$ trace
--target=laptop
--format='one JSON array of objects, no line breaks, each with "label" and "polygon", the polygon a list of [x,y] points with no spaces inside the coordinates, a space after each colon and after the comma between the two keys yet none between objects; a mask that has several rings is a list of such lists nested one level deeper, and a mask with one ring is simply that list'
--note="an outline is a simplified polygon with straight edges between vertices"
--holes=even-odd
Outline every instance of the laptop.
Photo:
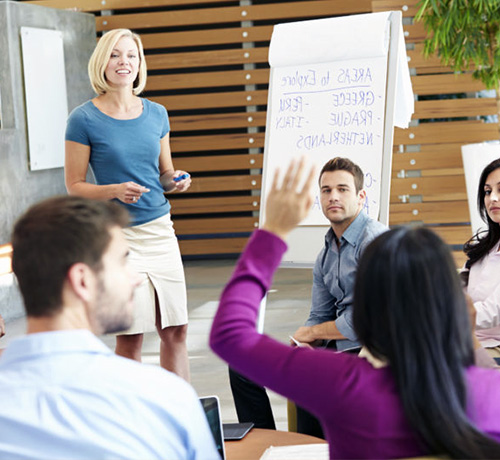
[{"label": "laptop", "polygon": [[235,440],[240,440],[247,434],[254,425],[253,423],[230,423],[222,424],[219,398],[214,395],[199,398],[201,403],[209,424],[217,448],[222,460],[225,460],[224,441]]},{"label": "laptop", "polygon": [[203,408],[206,417],[215,442],[216,447],[222,460],[225,460],[225,454],[222,423],[219,400],[217,396],[208,396],[199,398]]},{"label": "laptop", "polygon": [[248,422],[244,423],[223,423],[223,435],[225,441],[240,440],[253,428],[254,424],[253,422]]}]

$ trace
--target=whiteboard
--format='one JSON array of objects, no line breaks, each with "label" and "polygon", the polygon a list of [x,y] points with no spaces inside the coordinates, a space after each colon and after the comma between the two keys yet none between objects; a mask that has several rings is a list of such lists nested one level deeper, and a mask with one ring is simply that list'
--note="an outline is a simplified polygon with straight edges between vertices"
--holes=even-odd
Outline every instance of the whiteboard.
[{"label": "whiteboard", "polygon": [[21,27],[21,39],[26,107],[29,161],[30,170],[38,170],[64,167],[64,141],[66,124],[68,113],[63,41],[62,31],[25,27]]},{"label": "whiteboard", "polygon": [[[266,128],[262,193],[263,204],[277,167],[285,167],[293,157],[306,156],[309,163],[315,164],[318,176],[322,166],[334,156],[347,157],[359,165],[365,174],[365,189],[367,196],[363,212],[384,223],[388,223],[396,85],[398,77],[398,63],[405,48],[401,48],[401,12],[390,12],[280,24],[274,28],[270,51],[271,70]],[[288,250],[283,259],[284,265],[311,266],[324,243],[324,236],[330,225],[321,210],[318,186],[308,215],[288,239]],[[410,94],[410,111],[403,110],[408,123],[413,111],[413,95]],[[265,221],[265,210],[261,209],[260,224]],[[404,59],[404,67],[409,81],[408,65]]]},{"label": "whiteboard", "polygon": [[[380,205],[381,168],[383,139],[387,56],[302,66],[283,67],[275,69],[272,76],[271,115],[269,130],[268,154],[266,172],[288,163],[290,156],[306,155],[317,165],[318,173],[324,163],[335,156],[348,157],[361,166],[364,173],[367,196],[365,203],[365,211],[374,218],[378,218]],[[320,207],[318,188],[312,208],[301,225],[329,225]]]}]

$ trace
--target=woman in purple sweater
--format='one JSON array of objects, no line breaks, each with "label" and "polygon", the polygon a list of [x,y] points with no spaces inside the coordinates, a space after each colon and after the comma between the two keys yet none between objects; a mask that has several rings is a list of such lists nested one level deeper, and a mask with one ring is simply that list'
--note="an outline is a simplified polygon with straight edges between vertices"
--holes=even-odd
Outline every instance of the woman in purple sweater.
[{"label": "woman in purple sweater", "polygon": [[354,300],[354,326],[368,357],[298,347],[293,348],[256,332],[255,327],[260,301],[270,287],[273,275],[286,249],[285,237],[306,215],[311,205],[310,189],[313,175],[311,171],[302,190],[297,192],[303,168],[302,160],[298,166],[291,164],[280,187],[277,172],[266,206],[266,224],[253,234],[221,298],[220,305],[212,327],[210,342],[212,349],[235,369],[254,381],[294,401],[318,417],[329,442],[331,458],[398,458],[442,453],[452,458],[500,458],[500,372],[475,366],[467,307],[450,253],[438,236],[424,228],[399,228],[380,235],[366,250],[360,262]]}]

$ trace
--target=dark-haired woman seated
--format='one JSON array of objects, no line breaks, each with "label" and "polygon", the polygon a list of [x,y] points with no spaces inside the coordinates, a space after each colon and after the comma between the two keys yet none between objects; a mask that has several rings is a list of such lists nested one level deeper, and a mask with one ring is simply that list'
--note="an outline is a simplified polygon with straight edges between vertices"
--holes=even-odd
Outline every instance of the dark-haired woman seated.
[{"label": "dark-haired woman seated", "polygon": [[467,293],[471,298],[477,311],[476,323],[477,327],[477,336],[482,346],[486,348],[492,357],[500,357],[500,223],[500,158],[492,162],[485,167],[480,177],[477,198],[478,209],[482,219],[488,224],[488,229],[476,233],[464,246],[464,251],[468,257],[466,266],[469,270]]},{"label": "dark-haired woman seated", "polygon": [[329,442],[331,458],[397,458],[426,455],[446,455],[453,458],[500,458],[500,371],[474,367],[474,355],[466,304],[452,258],[446,246],[435,233],[423,228],[398,228],[380,235],[365,251],[359,264],[354,300],[354,326],[359,339],[369,353],[367,358],[346,354],[289,346],[257,333],[255,327],[260,301],[268,289],[286,247],[283,239],[306,215],[311,205],[310,190],[313,173],[309,174],[302,191],[296,192],[304,167],[302,162],[289,167],[280,187],[277,172],[266,206],[266,224],[253,234],[223,294],[212,329],[210,343],[213,350],[239,372],[258,383],[291,399],[318,417]]}]

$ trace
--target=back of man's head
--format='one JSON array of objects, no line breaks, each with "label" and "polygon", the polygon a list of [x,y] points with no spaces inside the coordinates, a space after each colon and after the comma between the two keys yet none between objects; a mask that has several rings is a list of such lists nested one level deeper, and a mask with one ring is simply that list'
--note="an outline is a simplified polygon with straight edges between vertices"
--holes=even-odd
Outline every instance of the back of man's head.
[{"label": "back of man's head", "polygon": [[331,172],[341,170],[346,171],[353,175],[356,189],[356,193],[363,189],[364,181],[364,175],[362,170],[358,165],[347,158],[339,157],[335,157],[328,161],[322,168],[319,177],[320,185],[321,187],[321,178],[324,172]]},{"label": "back of man's head", "polygon": [[120,205],[110,202],[96,201],[74,196],[61,196],[48,199],[33,206],[20,217],[14,227],[12,238],[13,253],[12,260],[12,267],[17,279],[24,301],[27,315],[34,317],[52,316],[58,313],[62,306],[62,289],[69,269],[76,263],[84,263],[97,273],[100,269],[103,255],[111,240],[110,229],[115,226],[124,227],[128,222],[128,214]]}]

